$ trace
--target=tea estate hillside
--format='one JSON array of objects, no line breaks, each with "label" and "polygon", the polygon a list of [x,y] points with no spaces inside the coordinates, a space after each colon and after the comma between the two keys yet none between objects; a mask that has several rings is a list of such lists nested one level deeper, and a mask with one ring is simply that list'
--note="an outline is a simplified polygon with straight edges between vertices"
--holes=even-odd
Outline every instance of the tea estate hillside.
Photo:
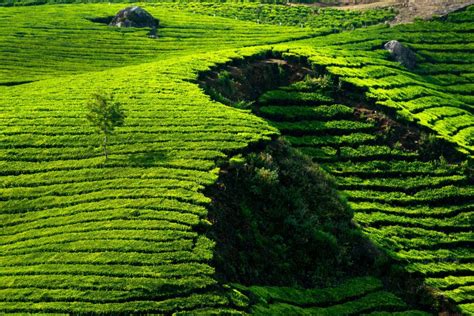
[{"label": "tea estate hillside", "polygon": [[[224,2],[70,3],[0,0],[0,310],[2,314],[42,314],[283,315],[474,315],[472,231],[474,194],[472,157],[474,152],[473,53],[474,6],[429,20],[391,26],[398,9],[385,8],[360,11],[278,4]],[[145,12],[155,19],[151,25],[139,28],[131,22],[133,12]],[[386,44],[393,40],[411,60],[410,66]],[[112,25],[116,14],[121,12],[130,21]]]}]

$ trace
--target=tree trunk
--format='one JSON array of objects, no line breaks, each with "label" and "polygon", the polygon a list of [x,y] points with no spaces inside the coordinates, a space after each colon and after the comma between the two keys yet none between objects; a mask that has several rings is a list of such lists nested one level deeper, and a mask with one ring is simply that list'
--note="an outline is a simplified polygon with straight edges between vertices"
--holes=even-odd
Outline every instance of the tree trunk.
[{"label": "tree trunk", "polygon": [[106,161],[108,159],[107,144],[107,136],[105,133],[103,142],[103,146],[105,158]]}]

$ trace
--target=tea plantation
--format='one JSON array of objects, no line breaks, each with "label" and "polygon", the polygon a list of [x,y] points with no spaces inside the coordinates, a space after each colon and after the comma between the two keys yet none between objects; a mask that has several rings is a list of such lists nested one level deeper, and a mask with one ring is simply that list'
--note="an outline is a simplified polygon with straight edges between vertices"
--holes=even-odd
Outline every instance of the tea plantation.
[{"label": "tea plantation", "polygon": [[[426,315],[442,313],[474,314],[472,231],[474,194],[472,163],[474,148],[474,68],[473,51],[474,6],[435,20],[391,27],[377,24],[394,18],[394,10],[358,12],[248,3],[151,2],[138,4],[160,20],[157,38],[149,38],[147,28],[114,28],[93,20],[111,17],[129,3],[77,3],[63,4],[0,0],[0,313],[5,314],[57,314],[272,315]],[[322,286],[241,282],[219,275],[214,251],[229,241],[213,238],[209,209],[215,199],[207,189],[221,185],[226,163],[247,164],[239,158],[281,137],[318,165],[339,193],[332,197],[353,212],[354,230],[358,230],[373,250],[376,270],[341,274],[341,279]],[[319,73],[316,86],[308,79],[265,92],[244,110],[213,100],[198,84],[199,77],[228,65],[237,67],[251,60],[261,60],[279,58],[304,65]],[[87,103],[94,92],[112,93],[125,110],[126,120],[109,141],[110,158],[105,160],[100,146],[101,138],[87,120]],[[417,53],[417,66],[409,71],[391,58],[382,44],[395,38]],[[339,258],[354,258],[341,253]]]},{"label": "tea plantation", "polygon": [[347,196],[350,206],[355,212],[354,218],[370,238],[388,252],[404,269],[422,276],[427,284],[439,289],[445,295],[460,303],[460,307],[467,313],[472,311],[473,256],[470,248],[472,237],[474,185],[466,162],[451,164],[443,160],[427,160],[425,149],[421,146],[414,150],[401,143],[389,144],[389,128],[379,132],[380,126],[374,113],[364,112],[353,115],[362,109],[351,110],[349,105],[334,104],[334,100],[321,101],[316,98],[309,100],[301,97],[309,93],[284,90],[270,91],[262,96],[258,112],[280,130],[288,141],[318,162],[335,177],[339,189]]}]

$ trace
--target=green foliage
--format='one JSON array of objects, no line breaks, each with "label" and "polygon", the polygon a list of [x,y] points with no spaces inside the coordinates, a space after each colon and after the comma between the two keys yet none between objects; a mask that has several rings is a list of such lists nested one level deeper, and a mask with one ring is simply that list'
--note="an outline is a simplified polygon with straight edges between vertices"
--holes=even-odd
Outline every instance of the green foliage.
[{"label": "green foliage", "polygon": [[334,79],[331,74],[326,73],[318,77],[315,77],[307,75],[303,80],[294,83],[290,85],[285,87],[281,87],[281,90],[289,91],[312,92],[319,89],[330,89],[335,86]]},{"label": "green foliage", "polygon": [[297,101],[299,104],[308,105],[321,103],[330,103],[335,101],[332,98],[326,95],[319,92],[302,92],[279,90],[275,90],[264,93],[259,99],[260,104],[283,105],[291,105],[292,103]]},{"label": "green foliage", "polygon": [[233,88],[231,76],[229,72],[224,70],[218,73],[217,82],[221,89],[223,89],[226,94],[233,94],[232,88],[233,90]]},{"label": "green foliage", "polygon": [[357,122],[346,120],[334,120],[330,121],[309,121],[287,122],[275,122],[271,124],[283,132],[286,132],[291,134],[298,133],[326,133],[328,134],[336,132],[352,131],[357,132],[365,132],[373,129],[374,125],[369,122]]},{"label": "green foliage", "polygon": [[[372,277],[356,277],[343,282],[334,287],[305,289],[284,287],[266,286],[254,286],[246,287],[238,284],[234,284],[235,287],[245,293],[255,301],[252,307],[251,313],[266,315],[271,314],[324,315],[337,315],[358,314],[372,311],[371,315],[401,315],[426,316],[430,314],[416,310],[409,310],[405,304],[396,296],[388,292],[382,291],[383,285],[382,280]],[[393,311],[398,309],[398,313]]]},{"label": "green foliage", "polygon": [[341,119],[346,119],[352,116],[353,109],[344,105],[334,104],[336,105],[322,105],[314,107],[304,106],[299,107],[297,106],[262,106],[257,109],[259,114],[270,119],[292,121],[300,117],[304,117],[307,119],[318,119],[322,120]]},{"label": "green foliage", "polygon": [[108,153],[107,146],[109,137],[114,134],[116,128],[124,125],[126,115],[119,102],[114,99],[113,95],[104,95],[98,92],[92,94],[91,99],[87,104],[88,111],[89,111],[86,117],[89,122],[95,127],[97,131],[103,138],[102,146],[104,151],[105,158],[108,159]]},{"label": "green foliage", "polygon": [[350,222],[352,214],[333,188],[332,181],[315,165],[284,143],[278,141],[270,144],[262,151],[246,155],[244,164],[231,163],[222,173],[218,184],[210,193],[214,199],[210,217],[215,223],[211,234],[215,240],[226,241],[217,244],[216,265],[219,273],[227,280],[249,284],[256,283],[281,284],[324,285],[345,276],[362,271],[373,264],[373,250],[362,239]]},{"label": "green foliage", "polygon": [[382,280],[372,277],[359,277],[350,279],[334,287],[324,288],[302,289],[291,287],[249,286],[250,287],[236,286],[240,289],[249,292],[249,295],[254,295],[256,298],[264,303],[287,303],[295,305],[328,305],[364,295],[373,291],[380,290],[383,286]]},{"label": "green foliage", "polygon": [[[305,6],[287,6],[271,4],[263,4],[256,2],[241,2],[235,3],[231,2],[221,3],[217,1],[215,2],[177,2],[175,6],[186,11],[200,14],[221,16],[236,19],[268,24],[285,25],[322,29],[329,32],[346,29],[352,29],[379,23],[393,19],[396,15],[394,10],[390,9],[371,9],[362,11],[352,10],[343,10]],[[277,3],[288,4],[283,0],[273,0],[267,1],[263,0],[264,3]],[[295,2],[309,3],[320,1],[306,0],[299,0]]]},{"label": "green foliage", "polygon": [[290,314],[297,315],[344,315],[359,314],[370,311],[377,308],[382,309],[395,310],[406,309],[406,304],[398,297],[391,293],[383,291],[377,291],[366,295],[359,299],[327,307],[314,307],[306,308],[283,303],[270,304],[268,307],[264,305],[256,305],[252,311],[256,315],[292,315]]}]

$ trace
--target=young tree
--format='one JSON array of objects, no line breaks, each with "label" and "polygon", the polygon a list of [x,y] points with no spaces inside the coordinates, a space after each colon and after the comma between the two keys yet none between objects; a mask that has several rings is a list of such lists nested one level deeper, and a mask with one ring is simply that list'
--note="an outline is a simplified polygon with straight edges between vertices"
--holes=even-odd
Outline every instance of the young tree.
[{"label": "young tree", "polygon": [[112,94],[102,94],[98,92],[92,94],[91,98],[87,104],[89,112],[86,117],[97,130],[97,132],[103,136],[102,146],[104,151],[105,159],[108,159],[107,143],[110,136],[114,133],[115,127],[123,126],[126,115],[119,102],[115,101]]}]

